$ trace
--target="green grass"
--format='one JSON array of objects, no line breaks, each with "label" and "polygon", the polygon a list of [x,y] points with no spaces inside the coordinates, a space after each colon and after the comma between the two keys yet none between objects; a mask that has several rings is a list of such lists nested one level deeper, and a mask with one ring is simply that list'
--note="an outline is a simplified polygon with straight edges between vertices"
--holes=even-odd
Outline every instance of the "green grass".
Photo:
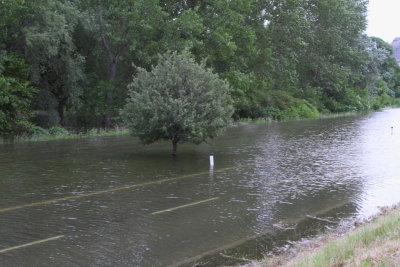
[{"label": "green grass", "polygon": [[272,258],[268,258],[261,262],[255,264],[255,266],[296,266],[300,267],[325,266],[400,266],[400,209],[396,208],[376,218],[371,222],[363,225],[341,238],[327,238],[323,245],[315,249],[307,248],[298,248],[297,255],[291,255],[291,260],[287,255],[283,255]]},{"label": "green grass", "polygon": [[[33,126],[30,133],[23,135],[5,139],[0,137],[0,144],[9,143],[15,143],[37,141],[43,141],[62,140],[99,137],[121,135],[129,135],[129,130],[122,128],[118,128],[111,130],[97,129],[93,129],[83,132],[69,132],[62,128],[58,127],[54,127],[48,130],[42,128],[37,126]],[[325,119],[352,116],[363,113],[365,112],[342,112],[340,113],[321,113],[315,118],[301,118],[284,120],[280,121],[268,119],[267,120],[262,118],[254,119],[244,118],[233,122],[231,126],[239,126],[251,124],[262,124],[275,123],[289,121],[299,121],[321,119]]]},{"label": "green grass", "polygon": [[127,129],[119,128],[116,129],[109,130],[97,129],[92,129],[88,131],[84,132],[66,132],[61,134],[57,134],[53,135],[49,133],[37,134],[29,135],[17,136],[11,139],[0,139],[0,143],[16,143],[36,141],[44,141],[63,140],[98,137],[112,136],[121,135],[126,135],[130,133]]},{"label": "green grass", "polygon": [[371,111],[352,111],[350,112],[330,113],[321,113],[315,118],[299,118],[288,120],[283,120],[281,121],[269,119],[260,118],[254,119],[247,118],[243,118],[239,120],[234,122],[233,125],[239,125],[237,126],[252,124],[257,124],[276,123],[280,122],[297,121],[313,120],[320,119],[325,119],[336,118],[353,116],[361,114],[364,114]]},{"label": "green grass", "polygon": [[320,113],[318,117],[318,119],[324,119],[335,118],[346,117],[358,115],[363,114],[365,114],[372,111],[349,111],[351,112],[347,112],[331,113]]}]

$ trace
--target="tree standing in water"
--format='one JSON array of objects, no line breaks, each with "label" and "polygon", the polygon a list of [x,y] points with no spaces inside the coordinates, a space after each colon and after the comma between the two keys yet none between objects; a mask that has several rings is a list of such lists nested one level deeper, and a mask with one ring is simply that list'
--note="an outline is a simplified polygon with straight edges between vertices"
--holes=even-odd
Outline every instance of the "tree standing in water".
[{"label": "tree standing in water", "polygon": [[230,121],[233,110],[228,84],[210,70],[206,68],[204,62],[198,65],[188,51],[179,54],[175,52],[166,54],[160,57],[158,64],[149,71],[141,68],[129,86],[129,95],[127,103],[120,113],[125,124],[131,131],[133,136],[137,136],[144,144],[149,144],[159,140],[170,140],[172,144],[172,155],[176,157],[178,143],[187,142],[198,144],[209,138],[217,136]]}]

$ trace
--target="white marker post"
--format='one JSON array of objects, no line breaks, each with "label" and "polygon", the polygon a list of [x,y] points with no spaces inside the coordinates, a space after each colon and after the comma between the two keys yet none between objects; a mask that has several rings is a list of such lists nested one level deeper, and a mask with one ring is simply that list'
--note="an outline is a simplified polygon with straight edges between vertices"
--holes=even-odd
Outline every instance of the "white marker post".
[{"label": "white marker post", "polygon": [[210,168],[213,168],[214,166],[214,156],[212,152],[209,157],[210,161]]},{"label": "white marker post", "polygon": [[393,129],[394,127],[392,125],[391,130],[391,135],[393,135]]}]

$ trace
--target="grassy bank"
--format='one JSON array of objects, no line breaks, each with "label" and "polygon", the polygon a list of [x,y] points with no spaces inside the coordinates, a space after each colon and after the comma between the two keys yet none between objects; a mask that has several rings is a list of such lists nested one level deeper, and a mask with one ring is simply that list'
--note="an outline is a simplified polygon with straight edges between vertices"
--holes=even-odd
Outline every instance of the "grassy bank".
[{"label": "grassy bank", "polygon": [[35,126],[31,132],[25,135],[2,139],[0,137],[0,143],[8,143],[38,141],[66,140],[71,139],[89,138],[100,137],[121,135],[125,135],[130,134],[128,130],[124,128],[118,128],[109,130],[99,129],[93,129],[86,131],[77,132],[73,131],[68,131],[63,128],[58,127],[54,127],[48,130]]},{"label": "grassy bank", "polygon": [[232,124],[235,125],[241,126],[239,125],[256,124],[277,123],[281,122],[300,121],[312,120],[325,119],[336,118],[354,116],[361,114],[365,114],[372,111],[351,111],[351,112],[329,113],[322,113],[318,114],[318,116],[311,118],[297,118],[299,117],[289,119],[281,120],[273,120],[270,118],[265,119],[265,118],[252,119],[248,118],[241,119],[237,121],[236,121]]},{"label": "grassy bank", "polygon": [[[0,144],[5,143],[12,143],[36,141],[42,141],[63,140],[85,138],[101,137],[108,136],[125,135],[129,134],[129,130],[122,128],[118,128],[107,130],[94,128],[89,130],[81,131],[77,131],[75,130],[69,131],[63,128],[56,126],[49,129],[45,129],[37,126],[32,126],[32,128],[26,133],[22,135],[5,138],[0,138]],[[319,113],[318,116],[311,118],[294,117],[290,119],[276,120],[262,118],[256,119],[241,119],[232,123],[232,126],[237,126],[251,124],[256,124],[275,123],[291,121],[301,121],[308,120],[325,119],[343,117],[352,116],[369,112],[371,111],[353,111],[351,112],[329,113]]]},{"label": "grassy bank", "polygon": [[369,222],[357,227],[356,229],[342,236],[338,236],[338,234],[328,234],[319,238],[312,240],[305,245],[297,244],[291,252],[288,252],[283,255],[267,258],[260,262],[253,263],[252,266],[300,266],[304,267],[319,266],[400,266],[400,208],[396,207],[391,209],[383,209],[382,213],[377,216]]},{"label": "grassy bank", "polygon": [[[56,126],[49,129],[45,129],[41,127],[36,126],[32,126],[32,128],[25,134],[17,136],[13,136],[8,138],[0,138],[0,144],[5,143],[15,143],[37,141],[42,141],[63,140],[85,138],[102,137],[106,136],[125,135],[129,134],[129,130],[122,128],[117,128],[109,130],[99,129],[93,129],[82,131],[69,131],[63,128]],[[251,124],[255,124],[276,123],[284,121],[296,121],[307,120],[324,119],[342,117],[356,115],[362,112],[343,112],[339,113],[320,114],[314,118],[296,118],[288,119],[280,121],[269,119],[243,119],[236,121],[232,124],[237,126]]]}]

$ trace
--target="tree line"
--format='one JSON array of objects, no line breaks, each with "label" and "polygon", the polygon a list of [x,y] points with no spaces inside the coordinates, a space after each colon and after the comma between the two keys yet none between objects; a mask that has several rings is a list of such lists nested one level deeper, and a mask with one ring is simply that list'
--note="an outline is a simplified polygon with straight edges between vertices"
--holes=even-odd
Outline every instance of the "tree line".
[{"label": "tree line", "polygon": [[13,135],[27,132],[33,124],[46,128],[54,126],[79,128],[112,127],[120,123],[119,113],[126,103],[129,85],[141,69],[150,71],[162,54],[173,52],[189,53],[197,62],[202,62],[229,85],[229,94],[233,101],[233,119],[250,118],[269,118],[278,120],[315,117],[320,112],[336,112],[362,110],[381,107],[390,103],[392,98],[400,96],[400,70],[392,55],[392,47],[383,40],[365,35],[367,0],[34,0],[0,0],[0,133]]}]

